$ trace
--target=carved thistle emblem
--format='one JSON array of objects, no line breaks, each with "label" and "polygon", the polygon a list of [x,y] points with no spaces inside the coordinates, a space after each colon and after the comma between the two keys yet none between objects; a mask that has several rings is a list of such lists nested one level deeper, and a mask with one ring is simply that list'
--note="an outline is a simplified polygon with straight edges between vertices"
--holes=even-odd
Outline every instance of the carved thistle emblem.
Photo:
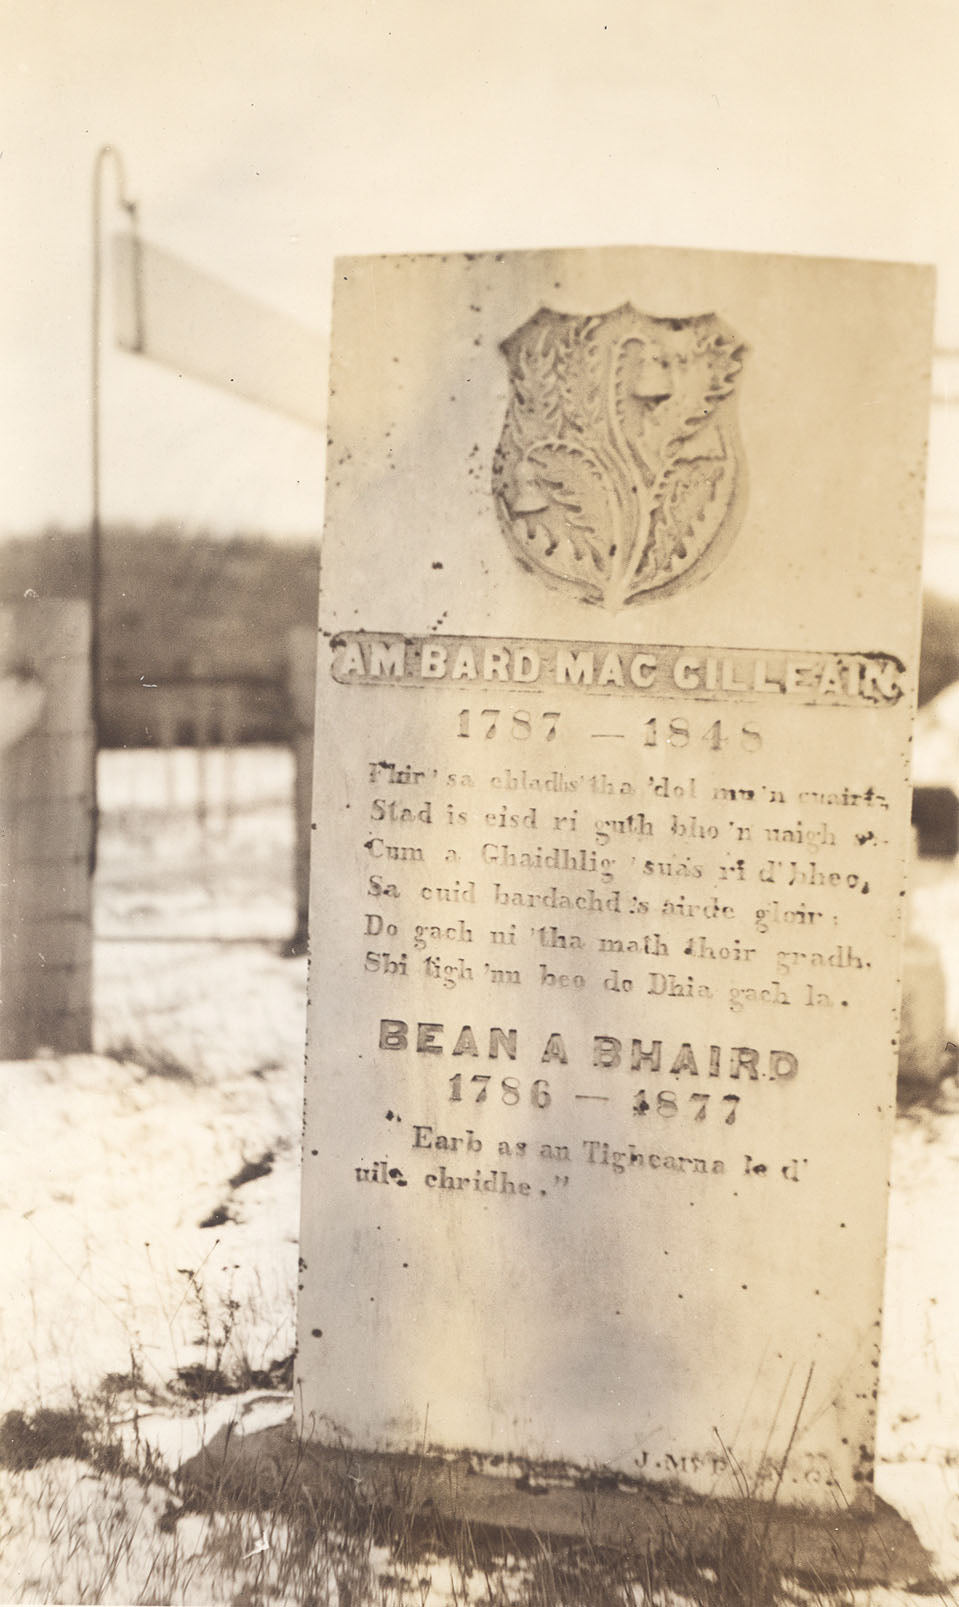
[{"label": "carved thistle emblem", "polygon": [[620,609],[702,577],[721,555],[741,523],[746,483],[735,412],[735,388],[745,347],[716,314],[667,319],[644,314],[627,304],[605,315],[580,317],[542,309],[502,343],[511,381],[511,397],[493,465],[492,487],[505,536],[517,560],[549,583],[609,609]]}]

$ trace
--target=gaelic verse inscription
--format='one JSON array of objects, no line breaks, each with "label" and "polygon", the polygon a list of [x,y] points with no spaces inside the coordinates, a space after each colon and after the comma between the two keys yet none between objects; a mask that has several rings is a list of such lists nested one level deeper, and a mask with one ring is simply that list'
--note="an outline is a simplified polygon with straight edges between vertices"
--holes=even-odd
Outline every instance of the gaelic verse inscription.
[{"label": "gaelic verse inscription", "polygon": [[[872,970],[869,897],[877,897],[877,852],[885,843],[887,799],[866,780],[851,786],[844,772],[797,790],[775,767],[777,700],[821,710],[894,707],[902,695],[903,665],[883,653],[778,655],[667,648],[356,635],[334,639],[331,673],[339,684],[438,690],[428,749],[370,758],[358,782],[357,827],[369,868],[354,931],[357,970],[380,979],[384,1011],[368,1025],[384,1072],[416,1055],[434,1080],[443,1115],[428,1122],[394,1114],[388,1154],[357,1159],[356,1181],[525,1198],[574,1183],[580,1167],[608,1167],[614,1176],[657,1171],[699,1176],[803,1179],[806,1157],[748,1153],[717,1126],[751,1133],[740,1107],[783,1096],[801,1070],[793,1013],[857,1009],[861,975]],[[513,1018],[524,1015],[510,1000],[538,992],[550,1027],[537,1036]],[[409,1005],[432,1000],[436,1019],[413,1020]],[[585,747],[596,769],[571,768],[568,755]],[[688,1001],[708,1001],[711,1032],[703,1033],[703,1011],[689,1012]],[[496,1133],[482,1105],[500,1113]]]}]

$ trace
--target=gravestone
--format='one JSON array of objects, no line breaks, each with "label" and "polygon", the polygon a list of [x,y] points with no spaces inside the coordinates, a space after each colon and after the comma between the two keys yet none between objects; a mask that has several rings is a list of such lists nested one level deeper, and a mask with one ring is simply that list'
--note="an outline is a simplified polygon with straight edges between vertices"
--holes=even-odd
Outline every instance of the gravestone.
[{"label": "gravestone", "polygon": [[898,1068],[899,1095],[907,1101],[917,1093],[927,1097],[930,1088],[936,1088],[950,1068],[950,1049],[946,1024],[948,1013],[946,977],[939,949],[929,938],[913,931],[906,934],[903,953],[902,998]]},{"label": "gravestone", "polygon": [[827,1507],[869,1504],[878,1378],[888,1156],[894,1110],[911,725],[917,667],[919,540],[931,339],[932,273],[912,266],[621,248],[602,250],[340,260],[334,302],[327,521],[321,582],[310,999],[297,1394],[300,1428],[318,1442],[383,1452],[429,1451],[538,1481],[614,1479]]},{"label": "gravestone", "polygon": [[919,856],[952,859],[959,851],[959,798],[951,786],[916,785],[912,795],[911,821],[916,830]]}]

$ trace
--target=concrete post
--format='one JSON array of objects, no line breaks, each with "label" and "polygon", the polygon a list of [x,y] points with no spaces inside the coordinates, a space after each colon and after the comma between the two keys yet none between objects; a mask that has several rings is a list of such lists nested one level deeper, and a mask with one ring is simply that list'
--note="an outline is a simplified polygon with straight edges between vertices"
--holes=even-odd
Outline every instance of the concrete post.
[{"label": "concrete post", "polygon": [[7,731],[8,744],[0,755],[0,1058],[28,1058],[44,1047],[61,1052],[88,1052],[92,1044],[92,886],[89,868],[92,824],[93,731],[90,717],[89,612],[84,603],[49,598],[0,608],[0,672],[9,692],[32,685],[37,691],[35,717],[26,729]]}]

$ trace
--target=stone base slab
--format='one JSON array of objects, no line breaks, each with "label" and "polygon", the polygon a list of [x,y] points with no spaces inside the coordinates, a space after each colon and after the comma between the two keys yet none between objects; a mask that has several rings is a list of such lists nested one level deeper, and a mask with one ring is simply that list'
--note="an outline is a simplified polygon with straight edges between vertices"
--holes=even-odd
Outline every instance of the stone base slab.
[{"label": "stone base slab", "polygon": [[299,1441],[290,1423],[244,1434],[234,1424],[220,1430],[200,1453],[180,1467],[178,1478],[188,1507],[210,1501],[327,1513],[331,1526],[363,1513],[365,1525],[387,1544],[399,1533],[434,1554],[450,1544],[457,1525],[468,1527],[471,1550],[478,1556],[525,1552],[535,1536],[661,1560],[663,1574],[679,1559],[708,1568],[729,1544],[752,1548],[784,1575],[808,1586],[907,1585],[924,1592],[935,1586],[930,1561],[910,1524],[878,1498],[872,1512],[813,1512],[751,1500],[723,1501],[698,1498],[677,1488],[636,1484],[626,1489],[613,1480],[584,1474],[578,1484],[552,1484],[527,1473],[518,1479],[474,1470],[468,1460],[365,1452]]}]

